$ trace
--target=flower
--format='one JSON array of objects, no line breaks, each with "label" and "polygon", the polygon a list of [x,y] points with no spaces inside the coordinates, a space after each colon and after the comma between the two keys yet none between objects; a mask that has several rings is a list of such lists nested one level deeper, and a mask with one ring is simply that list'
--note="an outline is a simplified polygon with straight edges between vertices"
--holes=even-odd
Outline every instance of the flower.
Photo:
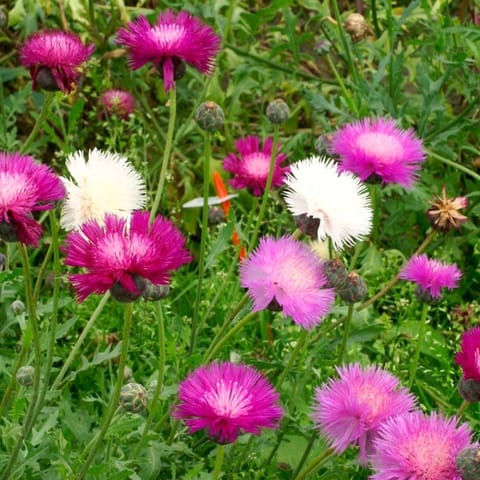
[{"label": "flower", "polygon": [[175,80],[181,78],[185,71],[184,62],[188,63],[204,74],[210,74],[213,69],[214,58],[220,49],[220,38],[211,28],[184,10],[176,14],[169,9],[159,14],[155,25],[151,26],[146,18],[142,16],[131,22],[117,34],[117,42],[129,49],[131,67],[136,70],[151,61],[162,72],[165,92],[175,87]]},{"label": "flower", "polygon": [[[260,196],[265,189],[270,166],[273,144],[273,140],[271,136],[266,139],[262,148],[260,146],[260,139],[255,136],[249,136],[236,140],[235,147],[239,153],[239,157],[233,153],[229,153],[225,159],[223,165],[224,169],[234,174],[234,178],[230,180],[231,185],[237,189],[247,188],[256,196]],[[282,167],[281,165],[286,159],[286,155],[281,153],[275,157],[272,181],[272,187],[280,187],[284,182],[285,176],[289,171],[289,167]],[[280,149],[279,143],[277,146],[277,153]]]},{"label": "flower", "polygon": [[278,240],[268,237],[262,238],[257,249],[240,265],[240,278],[242,286],[248,289],[248,293],[254,302],[252,311],[258,311],[266,308],[272,303],[276,306],[280,306],[285,316],[290,316],[297,324],[306,329],[310,329],[320,323],[322,319],[330,310],[334,301],[335,295],[334,289],[326,288],[327,280],[323,272],[322,265],[314,252],[302,243],[285,235]]},{"label": "flower", "polygon": [[320,242],[329,236],[335,249],[340,249],[345,245],[351,246],[359,239],[368,234],[372,227],[372,211],[368,194],[365,186],[352,174],[348,172],[340,172],[333,161],[322,157],[313,156],[291,165],[291,173],[287,176],[286,183],[288,188],[285,197],[288,209],[296,216],[307,216],[318,221],[317,235]]},{"label": "flower", "polygon": [[282,408],[278,405],[279,395],[268,381],[254,368],[248,365],[225,362],[223,363],[212,363],[198,368],[187,377],[179,386],[179,396],[180,404],[173,410],[173,417],[177,419],[184,419],[190,434],[205,428],[210,437],[219,444],[233,443],[241,433],[246,432],[259,436],[261,428],[276,428],[283,414]]},{"label": "flower", "polygon": [[89,220],[82,225],[79,231],[71,232],[66,239],[66,265],[86,268],[88,272],[70,275],[69,279],[73,284],[79,301],[84,301],[91,293],[102,294],[109,290],[113,293],[119,289],[123,289],[127,296],[132,295],[125,300],[134,300],[140,296],[147,280],[156,285],[164,285],[168,284],[171,271],[190,261],[191,257],[185,247],[185,241],[181,234],[169,220],[158,216],[151,226],[149,222],[149,213],[136,211],[127,219],[111,214],[106,214],[102,225],[96,219]]},{"label": "flower", "polygon": [[100,98],[100,100],[107,114],[111,115],[115,114],[121,118],[127,119],[134,110],[135,104],[135,100],[132,94],[128,91],[115,89],[111,89],[103,92]]},{"label": "flower", "polygon": [[337,453],[342,453],[348,446],[358,444],[360,448],[360,458],[362,462],[366,462],[367,456],[372,450],[372,442],[377,434],[382,423],[390,417],[411,411],[415,405],[415,400],[408,390],[399,386],[399,380],[388,372],[376,366],[361,367],[357,362],[343,367],[336,367],[340,379],[330,379],[328,383],[315,391],[315,405],[312,417]]},{"label": "flower", "polygon": [[349,171],[358,175],[362,181],[379,179],[386,184],[396,183],[406,188],[411,188],[418,175],[420,164],[426,159],[421,140],[417,138],[412,129],[406,130],[398,128],[393,120],[383,118],[373,119],[366,119],[348,124],[334,134],[331,146],[331,152],[341,157],[340,171]]},{"label": "flower", "polygon": [[456,264],[445,264],[437,260],[430,259],[424,254],[420,255],[414,255],[401,270],[400,275],[400,279],[408,280],[417,283],[420,294],[427,297],[432,297],[432,299],[439,299],[441,296],[441,289],[444,288],[452,289],[456,288],[462,275]]},{"label": "flower", "polygon": [[443,185],[442,192],[442,196],[437,196],[434,202],[427,212],[427,217],[433,229],[443,233],[445,233],[453,229],[457,229],[469,219],[458,211],[468,206],[468,199],[465,197],[458,197],[451,199],[447,198],[446,193],[446,187]]},{"label": "flower", "polygon": [[455,357],[456,363],[462,368],[464,379],[472,379],[480,383],[480,327],[475,327],[462,334],[461,347],[461,351],[456,353]]},{"label": "flower", "polygon": [[67,198],[63,206],[61,218],[61,224],[67,230],[78,229],[86,220],[93,219],[101,222],[106,213],[113,213],[117,215],[127,217],[134,210],[141,209],[146,204],[146,187],[142,178],[129,163],[127,159],[119,154],[95,149],[89,151],[86,157],[83,151],[78,151],[68,156],[66,166],[73,180],[62,177],[67,193]]},{"label": "flower", "polygon": [[84,45],[79,36],[73,33],[56,30],[49,30],[35,33],[26,40],[20,51],[20,61],[25,67],[29,68],[34,90],[40,87],[49,90],[60,90],[71,93],[79,79],[81,64],[87,61],[95,49],[94,44]]},{"label": "flower", "polygon": [[60,180],[50,167],[37,163],[31,156],[25,156],[18,153],[12,153],[0,152],[0,238],[9,242],[18,241],[27,245],[37,246],[42,232],[42,226],[32,218],[32,212],[53,209],[53,202],[60,200],[65,196],[65,191]]},{"label": "flower", "polygon": [[459,426],[457,418],[447,418],[435,413],[428,416],[420,411],[416,411],[390,418],[383,423],[374,442],[375,452],[370,459],[375,473],[371,476],[371,480],[462,480],[455,462],[461,450],[470,446],[471,438],[470,428],[464,423]]}]

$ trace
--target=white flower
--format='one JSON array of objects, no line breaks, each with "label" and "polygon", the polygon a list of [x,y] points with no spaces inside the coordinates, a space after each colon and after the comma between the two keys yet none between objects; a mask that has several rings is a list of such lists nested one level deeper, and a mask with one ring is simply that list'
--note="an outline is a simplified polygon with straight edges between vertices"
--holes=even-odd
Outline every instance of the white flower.
[{"label": "white flower", "polygon": [[290,211],[294,216],[303,215],[319,219],[318,236],[319,241],[324,240],[327,236],[331,238],[334,248],[338,250],[345,245],[352,246],[355,241],[368,234],[372,227],[372,212],[369,195],[364,184],[350,172],[339,172],[333,160],[314,156],[293,164],[286,180],[287,190],[285,196],[285,200]]},{"label": "white flower", "polygon": [[106,213],[111,213],[125,217],[129,216],[132,211],[143,208],[146,203],[146,188],[143,179],[130,164],[126,158],[116,153],[105,152],[97,149],[88,151],[88,159],[83,152],[79,151],[69,155],[66,162],[66,166],[72,179],[61,177],[67,192],[67,197],[64,203],[61,216],[61,224],[67,230],[78,229],[86,220],[93,219],[102,222]]}]

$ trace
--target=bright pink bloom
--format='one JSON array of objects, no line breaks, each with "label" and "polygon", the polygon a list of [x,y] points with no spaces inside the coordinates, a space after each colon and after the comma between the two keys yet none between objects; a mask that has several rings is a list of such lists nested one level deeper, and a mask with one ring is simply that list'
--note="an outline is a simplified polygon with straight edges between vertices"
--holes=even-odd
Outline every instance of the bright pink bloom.
[{"label": "bright pink bloom", "polygon": [[[265,141],[263,147],[260,147],[260,139],[255,136],[249,136],[239,139],[235,143],[235,148],[239,152],[239,156],[230,152],[224,160],[224,169],[234,174],[234,178],[230,180],[231,185],[237,189],[247,188],[256,196],[260,196],[264,192],[268,176],[272,153],[273,139],[269,136]],[[272,187],[278,187],[282,185],[288,172],[290,171],[289,167],[282,167],[281,165],[286,159],[286,155],[278,152],[273,167]],[[277,145],[277,153],[280,149],[280,145]]]},{"label": "bright pink bloom", "polygon": [[128,91],[115,89],[111,89],[103,92],[100,98],[100,100],[108,115],[117,115],[118,117],[126,119],[134,111],[135,105],[135,100],[132,94]]},{"label": "bright pink bloom", "polygon": [[467,424],[463,423],[459,427],[457,418],[447,418],[435,413],[428,416],[420,411],[416,411],[388,419],[382,425],[374,442],[374,454],[370,459],[375,473],[371,476],[371,480],[462,480],[454,462],[460,451],[471,446],[471,431]]},{"label": "bright pink bloom", "polygon": [[327,280],[324,274],[322,265],[318,257],[304,244],[285,235],[278,240],[268,237],[262,238],[257,249],[240,265],[240,278],[242,286],[248,289],[248,293],[254,302],[253,311],[263,310],[273,303],[280,306],[285,316],[289,316],[298,324],[306,329],[310,329],[319,324],[324,316],[328,314],[333,304],[335,296],[335,289],[325,288]]},{"label": "bright pink bloom", "polygon": [[455,359],[457,364],[462,368],[464,379],[472,379],[480,383],[480,327],[475,327],[462,334],[461,351],[456,353]]},{"label": "bright pink bloom", "polygon": [[175,88],[175,80],[183,76],[183,62],[190,64],[202,73],[209,74],[213,71],[214,59],[220,48],[220,38],[212,29],[184,10],[176,14],[169,9],[159,14],[156,24],[152,27],[145,17],[141,16],[130,23],[118,33],[117,42],[129,49],[131,67],[136,70],[150,61],[162,71],[165,91]]},{"label": "bright pink bloom", "polygon": [[407,389],[400,387],[399,380],[388,372],[374,366],[362,368],[358,363],[336,368],[340,379],[332,379],[325,385],[316,389],[314,411],[312,417],[337,453],[342,453],[350,445],[360,445],[360,460],[365,463],[368,455],[372,452],[372,442],[377,434],[382,422],[393,416],[408,412],[415,407],[415,400]]},{"label": "bright pink bloom", "polygon": [[233,443],[241,433],[247,432],[258,436],[262,428],[276,428],[283,415],[283,409],[278,405],[279,394],[261,373],[252,367],[247,365],[226,362],[211,364],[199,367],[180,384],[179,391],[180,403],[173,412],[174,419],[184,419],[190,434],[205,428],[210,437],[219,444]]},{"label": "bright pink bloom", "polygon": [[54,201],[63,199],[65,195],[65,190],[61,181],[49,167],[38,163],[31,157],[22,155],[18,153],[10,153],[0,152],[0,237],[6,241],[18,241],[27,245],[37,246],[42,232],[42,226],[32,218],[32,212],[52,209]]},{"label": "bright pink bloom", "polygon": [[112,214],[106,214],[104,224],[100,224],[95,220],[89,220],[82,224],[79,231],[70,233],[66,239],[66,265],[86,268],[88,273],[70,275],[69,279],[73,284],[79,301],[83,301],[92,293],[103,294],[117,284],[137,298],[142,294],[139,284],[143,278],[155,285],[168,285],[171,271],[190,261],[191,257],[185,247],[185,240],[177,229],[169,220],[158,216],[152,225],[149,224],[149,213],[136,211],[128,220]]},{"label": "bright pink bloom", "polygon": [[80,68],[81,64],[87,61],[95,49],[94,44],[84,45],[78,35],[68,32],[56,30],[49,31],[37,32],[27,39],[23,45],[20,52],[20,59],[22,64],[26,67],[30,69],[33,85],[33,90],[37,89],[37,81],[39,75],[49,75],[53,76],[57,88],[53,86],[46,87],[43,85],[46,89],[59,89],[65,92],[69,92],[73,90],[78,81],[80,74]]},{"label": "bright pink bloom", "polygon": [[416,137],[413,129],[405,130],[398,128],[393,120],[383,118],[373,119],[367,118],[346,125],[334,134],[331,146],[332,153],[339,155],[341,160],[339,167],[340,171],[349,171],[358,175],[362,181],[369,179],[374,180],[379,177],[383,183],[396,183],[406,188],[411,188],[418,175],[421,163],[426,159],[421,140]]},{"label": "bright pink bloom", "polygon": [[456,288],[462,275],[456,264],[445,264],[437,260],[429,259],[425,254],[413,256],[403,268],[400,274],[400,278],[406,280],[414,282],[418,285],[420,292],[429,294],[433,298],[438,300],[441,296],[441,289],[444,288],[452,289]]}]

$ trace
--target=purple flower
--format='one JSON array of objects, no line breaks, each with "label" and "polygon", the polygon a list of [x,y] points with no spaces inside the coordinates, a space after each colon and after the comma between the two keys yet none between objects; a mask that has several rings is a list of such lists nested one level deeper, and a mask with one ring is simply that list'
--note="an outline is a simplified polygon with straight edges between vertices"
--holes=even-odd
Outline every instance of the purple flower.
[{"label": "purple flower", "polygon": [[326,288],[327,280],[323,272],[322,264],[316,255],[304,244],[285,235],[278,240],[267,237],[261,239],[258,247],[240,266],[240,278],[242,286],[248,289],[248,293],[254,302],[252,311],[258,311],[266,308],[271,304],[279,305],[283,311],[284,315],[289,316],[298,324],[306,329],[310,329],[320,323],[322,319],[330,310],[334,301],[335,293],[334,289]]},{"label": "purple flower", "polygon": [[134,21],[127,24],[125,28],[119,31],[116,42],[128,48],[130,55],[130,64],[133,69],[137,69],[150,62],[160,69],[163,78],[165,92],[175,87],[175,80],[182,77],[185,69],[184,62],[190,64],[202,73],[208,74],[213,71],[214,59],[220,48],[220,38],[211,28],[184,10],[176,14],[169,9],[159,14],[155,25],[151,26],[145,17],[141,16]]},{"label": "purple flower", "polygon": [[460,451],[470,446],[471,438],[470,428],[465,423],[459,426],[457,418],[445,418],[435,413],[428,416],[421,412],[417,411],[387,419],[382,425],[374,442],[375,452],[370,459],[375,473],[370,478],[376,480],[462,480],[455,465],[455,461]]},{"label": "purple flower", "polygon": [[461,351],[456,353],[455,359],[457,364],[462,368],[464,379],[472,379],[480,383],[480,327],[475,327],[462,334],[461,347]]},{"label": "purple flower", "polygon": [[37,246],[43,229],[40,224],[32,218],[32,212],[52,209],[54,201],[64,199],[65,191],[61,181],[49,167],[38,163],[31,157],[14,153],[0,152],[0,237],[5,241],[18,241],[27,245]]},{"label": "purple flower", "polygon": [[339,155],[341,160],[340,170],[353,172],[359,176],[362,181],[369,179],[374,181],[378,178],[384,183],[396,183],[406,188],[411,188],[418,175],[421,163],[426,159],[421,140],[417,138],[412,129],[406,130],[398,128],[393,120],[383,118],[373,119],[366,118],[346,125],[334,134],[331,147],[332,153]]},{"label": "purple flower", "polygon": [[372,442],[378,432],[382,422],[393,416],[408,412],[416,406],[413,396],[406,389],[399,386],[399,380],[388,372],[374,366],[362,368],[358,363],[336,368],[340,379],[332,379],[325,385],[316,389],[315,396],[316,403],[312,417],[337,453],[342,453],[350,445],[360,445],[360,459],[364,464],[373,447]]},{"label": "purple flower", "polygon": [[95,49],[94,44],[84,45],[77,34],[55,30],[37,32],[27,39],[20,51],[21,64],[30,69],[34,91],[39,86],[48,90],[61,90],[65,92],[71,92],[77,83],[80,75],[80,66],[89,59]]},{"label": "purple flower", "polygon": [[439,299],[441,296],[441,288],[455,289],[462,275],[456,264],[445,264],[437,260],[429,259],[425,254],[413,256],[403,268],[399,275],[401,279],[407,280],[417,283],[420,293],[429,295],[434,299]]},{"label": "purple flower", "polygon": [[95,220],[89,220],[82,224],[78,232],[73,232],[68,235],[66,241],[66,265],[86,268],[88,273],[70,275],[69,279],[73,284],[79,301],[83,301],[92,293],[101,294],[114,288],[122,288],[131,295],[130,301],[142,295],[143,280],[147,280],[155,285],[168,285],[171,271],[190,261],[190,256],[185,247],[185,241],[181,234],[170,221],[158,216],[151,226],[149,222],[149,212],[133,212],[129,219],[106,213],[104,223],[100,224]]},{"label": "purple flower", "polygon": [[261,428],[276,428],[283,415],[282,408],[278,405],[279,395],[270,383],[255,368],[245,365],[226,362],[211,364],[199,367],[180,384],[179,391],[180,403],[173,412],[173,417],[177,419],[184,419],[190,434],[205,428],[210,437],[219,444],[233,443],[241,433],[246,432],[256,435],[260,434]]},{"label": "purple flower", "polygon": [[[239,152],[239,156],[230,152],[224,160],[224,169],[234,174],[234,178],[230,180],[231,185],[237,189],[248,188],[255,196],[259,196],[264,192],[268,176],[272,152],[273,140],[270,136],[264,141],[264,146],[260,149],[260,139],[255,136],[249,136],[239,139],[235,143],[235,148]],[[281,165],[286,159],[286,154],[278,153],[275,160],[272,181],[272,187],[279,187],[284,183],[285,177],[289,171],[289,167],[282,167]],[[277,152],[281,146],[277,145]]]},{"label": "purple flower", "polygon": [[134,110],[135,104],[135,100],[132,94],[128,91],[115,89],[111,89],[103,92],[100,98],[100,100],[107,114],[110,115],[114,114],[123,119],[127,119]]}]

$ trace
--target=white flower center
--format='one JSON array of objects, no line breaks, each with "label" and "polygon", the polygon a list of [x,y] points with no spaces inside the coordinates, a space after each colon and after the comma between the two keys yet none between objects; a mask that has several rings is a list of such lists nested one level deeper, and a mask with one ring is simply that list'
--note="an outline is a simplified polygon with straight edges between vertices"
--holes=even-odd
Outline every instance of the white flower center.
[{"label": "white flower center", "polygon": [[270,157],[260,152],[256,152],[251,154],[247,155],[243,158],[245,167],[245,168],[250,176],[261,179],[263,178],[267,179],[268,175],[270,163]]},{"label": "white flower center", "polygon": [[185,32],[185,27],[175,24],[161,24],[163,25],[158,25],[153,28],[152,31],[156,39],[162,47],[170,46],[174,43],[184,38]]},{"label": "white flower center", "polygon": [[368,155],[376,157],[381,164],[388,164],[393,162],[403,154],[403,148],[401,143],[394,136],[382,133],[367,132],[360,135],[357,140],[357,145]]},{"label": "white flower center", "polygon": [[18,202],[19,197],[26,194],[30,195],[34,186],[22,175],[3,172],[0,172],[0,183],[1,187],[0,192],[0,206],[8,208],[12,206],[12,202]]},{"label": "white flower center", "polygon": [[237,381],[231,381],[225,382],[223,379],[215,383],[215,389],[203,395],[206,401],[214,410],[217,415],[225,417],[234,418],[248,414],[251,409],[251,396],[246,389],[239,385]]}]

